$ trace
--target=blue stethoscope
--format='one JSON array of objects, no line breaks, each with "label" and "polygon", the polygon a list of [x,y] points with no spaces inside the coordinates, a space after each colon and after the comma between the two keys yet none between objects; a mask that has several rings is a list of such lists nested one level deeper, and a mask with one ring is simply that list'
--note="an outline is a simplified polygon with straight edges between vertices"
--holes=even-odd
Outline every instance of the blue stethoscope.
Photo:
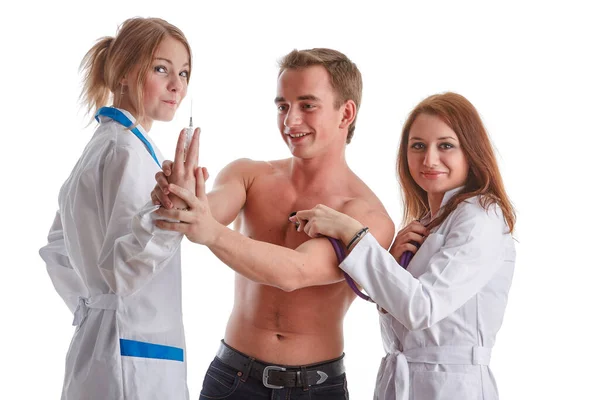
[{"label": "blue stethoscope", "polygon": [[146,147],[148,151],[159,167],[162,168],[160,162],[159,162],[151,144],[144,136],[140,130],[136,127],[130,128],[134,123],[123,112],[116,108],[112,107],[102,107],[96,112],[95,119],[100,123],[99,116],[104,116],[112,119],[130,130]]}]

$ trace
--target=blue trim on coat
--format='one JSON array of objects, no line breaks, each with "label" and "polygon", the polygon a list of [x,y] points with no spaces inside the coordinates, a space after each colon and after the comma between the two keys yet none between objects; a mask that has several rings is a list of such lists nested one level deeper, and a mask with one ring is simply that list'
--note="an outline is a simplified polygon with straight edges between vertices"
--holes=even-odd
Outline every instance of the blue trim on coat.
[{"label": "blue trim on coat", "polygon": [[121,356],[160,359],[184,362],[184,350],[181,348],[145,342],[124,339],[120,339]]},{"label": "blue trim on coat", "polygon": [[162,169],[162,167],[158,160],[156,155],[151,144],[150,143],[139,130],[137,127],[130,128],[134,123],[121,111],[113,107],[102,107],[96,112],[95,118],[99,123],[99,116],[105,116],[112,119],[131,131],[131,132],[143,142],[151,156],[152,156],[158,166]]}]

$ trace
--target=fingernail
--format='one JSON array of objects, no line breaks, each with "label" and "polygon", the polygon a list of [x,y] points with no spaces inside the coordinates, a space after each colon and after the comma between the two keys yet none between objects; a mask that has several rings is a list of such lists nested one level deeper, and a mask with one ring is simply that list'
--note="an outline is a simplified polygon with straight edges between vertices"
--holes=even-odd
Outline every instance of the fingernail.
[{"label": "fingernail", "polygon": [[164,194],[169,194],[169,190],[165,188],[166,189],[163,189]]}]

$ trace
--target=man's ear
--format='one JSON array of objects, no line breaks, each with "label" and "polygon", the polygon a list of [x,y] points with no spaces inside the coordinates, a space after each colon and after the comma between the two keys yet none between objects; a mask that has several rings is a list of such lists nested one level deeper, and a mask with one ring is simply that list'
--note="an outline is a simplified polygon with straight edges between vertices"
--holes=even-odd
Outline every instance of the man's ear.
[{"label": "man's ear", "polygon": [[356,118],[357,109],[356,104],[353,100],[348,100],[342,105],[343,111],[342,115],[342,119],[340,122],[339,128],[341,129],[348,128]]}]

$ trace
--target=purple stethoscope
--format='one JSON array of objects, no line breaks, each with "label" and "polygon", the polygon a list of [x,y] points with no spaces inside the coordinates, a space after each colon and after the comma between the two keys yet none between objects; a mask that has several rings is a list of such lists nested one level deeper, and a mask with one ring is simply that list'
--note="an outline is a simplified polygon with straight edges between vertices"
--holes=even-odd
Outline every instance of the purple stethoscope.
[{"label": "purple stethoscope", "polygon": [[[334,248],[338,261],[341,265],[346,256],[346,253],[343,244],[339,240],[328,237],[327,238],[330,242]],[[359,297],[367,301],[375,303],[371,298],[371,297],[363,293],[358,287],[353,279],[344,271],[344,276],[347,283],[350,287],[357,295]],[[400,256],[399,263],[403,268],[407,268],[414,255],[414,253],[410,251],[406,251]],[[418,248],[420,247],[419,243],[412,241],[410,242]]]},{"label": "purple stethoscope", "polygon": [[[336,239],[327,236],[323,236],[329,240],[333,247],[340,265],[346,257],[346,252],[345,247],[340,240]],[[363,293],[358,287],[353,279],[344,271],[343,272],[344,276],[347,283],[357,296],[365,300],[370,302],[375,303],[371,298],[371,297]],[[405,251],[401,256],[399,260],[399,265],[406,269],[408,266],[414,255],[414,253],[410,251]],[[419,242],[411,241],[411,244],[415,245],[418,251],[420,246]],[[294,211],[290,216],[290,217],[296,214]]]}]

